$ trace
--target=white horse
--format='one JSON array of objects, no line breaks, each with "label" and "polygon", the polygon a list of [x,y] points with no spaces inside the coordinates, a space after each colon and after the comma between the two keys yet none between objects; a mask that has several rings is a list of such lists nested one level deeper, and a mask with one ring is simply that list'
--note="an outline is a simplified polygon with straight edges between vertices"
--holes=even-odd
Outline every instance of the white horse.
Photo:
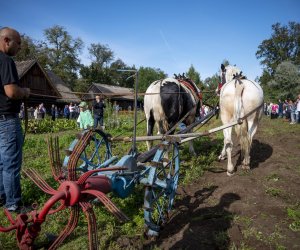
[{"label": "white horse", "polygon": [[[220,114],[223,125],[224,124],[235,121],[246,116],[242,121],[242,123],[235,126],[235,130],[240,142],[241,148],[241,154],[243,158],[242,165],[242,169],[250,169],[250,151],[253,137],[256,132],[258,124],[263,112],[263,91],[259,84],[253,81],[245,79],[241,74],[242,73],[237,67],[228,65],[226,68],[222,63],[221,68],[221,77],[223,85],[220,92]],[[220,156],[219,155],[219,160],[224,160],[227,152],[228,161],[227,170],[227,175],[230,176],[234,174],[234,167],[232,163],[231,156],[233,144],[231,136],[232,132],[232,126],[223,130],[224,138],[224,146]]]}]

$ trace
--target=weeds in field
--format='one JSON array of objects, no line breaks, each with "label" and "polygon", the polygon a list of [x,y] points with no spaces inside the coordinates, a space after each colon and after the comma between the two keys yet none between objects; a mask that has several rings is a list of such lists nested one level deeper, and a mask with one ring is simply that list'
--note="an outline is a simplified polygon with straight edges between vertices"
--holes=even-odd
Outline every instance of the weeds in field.
[{"label": "weeds in field", "polygon": [[268,187],[270,188],[267,188],[265,192],[270,195],[276,197],[281,195],[282,194],[282,190],[278,188]]},{"label": "weeds in field", "polygon": [[271,174],[267,176],[266,175],[266,180],[276,182],[279,180],[279,177],[277,173],[273,173]]},{"label": "weeds in field", "polygon": [[289,224],[289,228],[293,231],[296,232],[300,232],[300,204],[298,203],[292,207],[288,207],[287,209],[287,213],[288,217],[292,220],[292,223]]}]

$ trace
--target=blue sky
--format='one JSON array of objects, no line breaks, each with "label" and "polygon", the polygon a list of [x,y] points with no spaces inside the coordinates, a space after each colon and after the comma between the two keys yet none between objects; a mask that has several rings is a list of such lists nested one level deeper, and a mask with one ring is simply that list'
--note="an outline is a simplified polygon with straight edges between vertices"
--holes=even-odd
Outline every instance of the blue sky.
[{"label": "blue sky", "polygon": [[255,55],[259,45],[263,40],[271,37],[272,30],[271,25],[277,22],[287,25],[289,21],[300,22],[300,0],[254,0],[242,1],[230,0],[224,1],[208,0],[204,1],[196,0],[187,0],[183,1],[175,0],[144,0],[120,1],[115,0],[103,1],[68,1],[47,0],[31,1],[11,0],[9,1],[2,1],[0,9],[0,26],[8,26],[12,27],[36,40],[43,40],[43,30],[56,25],[62,25],[74,38],[79,37],[85,42],[85,48],[81,56],[81,63],[89,64],[87,48],[91,43],[99,43],[108,45],[115,53],[115,59],[120,58],[128,65],[158,68],[171,76],[175,73],[186,72],[192,64],[199,73],[202,80],[212,75],[218,71],[221,63],[225,58],[232,64],[237,64],[250,80],[262,74],[262,67]]}]

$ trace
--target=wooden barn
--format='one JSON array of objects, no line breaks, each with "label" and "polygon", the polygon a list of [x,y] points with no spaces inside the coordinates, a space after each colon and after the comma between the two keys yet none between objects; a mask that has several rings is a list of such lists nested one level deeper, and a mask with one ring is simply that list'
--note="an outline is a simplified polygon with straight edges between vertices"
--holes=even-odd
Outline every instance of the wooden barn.
[{"label": "wooden barn", "polygon": [[125,108],[126,110],[130,107],[133,108],[134,106],[134,91],[132,88],[128,88],[117,86],[104,84],[92,83],[87,92],[90,94],[85,95],[83,98],[87,100],[95,99],[95,96],[98,95],[102,96],[104,98],[109,100],[112,104],[116,104],[124,110]]},{"label": "wooden barn", "polygon": [[44,70],[36,60],[29,60],[25,61],[16,61],[16,65],[21,85],[21,87],[28,87],[31,91],[31,95],[28,101],[28,107],[32,107],[34,108],[40,104],[40,103],[44,103],[47,111],[50,111],[51,105],[54,104],[60,108],[63,108],[65,104],[69,104],[71,102],[75,103],[79,103],[80,99],[74,94],[71,91],[65,84],[59,76],[55,75],[52,71],[48,70]]},{"label": "wooden barn", "polygon": [[31,95],[28,101],[28,107],[37,107],[40,103],[44,103],[45,107],[50,108],[52,104],[56,103],[57,98],[58,99],[62,97],[51,81],[47,74],[36,60],[29,60],[25,61],[17,61],[16,64],[17,69],[21,87],[26,87],[31,89]]}]

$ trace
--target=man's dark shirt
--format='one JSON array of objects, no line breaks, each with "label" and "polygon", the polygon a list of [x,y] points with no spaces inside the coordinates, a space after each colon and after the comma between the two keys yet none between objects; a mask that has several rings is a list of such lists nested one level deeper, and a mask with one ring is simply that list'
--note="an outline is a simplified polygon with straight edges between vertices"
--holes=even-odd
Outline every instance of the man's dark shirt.
[{"label": "man's dark shirt", "polygon": [[283,102],[279,102],[278,105],[278,112],[281,113],[283,112]]},{"label": "man's dark shirt", "polygon": [[94,115],[101,116],[103,116],[105,105],[102,101],[98,102],[94,101],[93,105]]},{"label": "man's dark shirt", "polygon": [[17,71],[16,66],[12,58],[0,51],[0,115],[13,114],[19,113],[20,111],[21,100],[14,100],[7,97],[4,90],[4,86],[8,84],[15,84],[20,85]]}]

